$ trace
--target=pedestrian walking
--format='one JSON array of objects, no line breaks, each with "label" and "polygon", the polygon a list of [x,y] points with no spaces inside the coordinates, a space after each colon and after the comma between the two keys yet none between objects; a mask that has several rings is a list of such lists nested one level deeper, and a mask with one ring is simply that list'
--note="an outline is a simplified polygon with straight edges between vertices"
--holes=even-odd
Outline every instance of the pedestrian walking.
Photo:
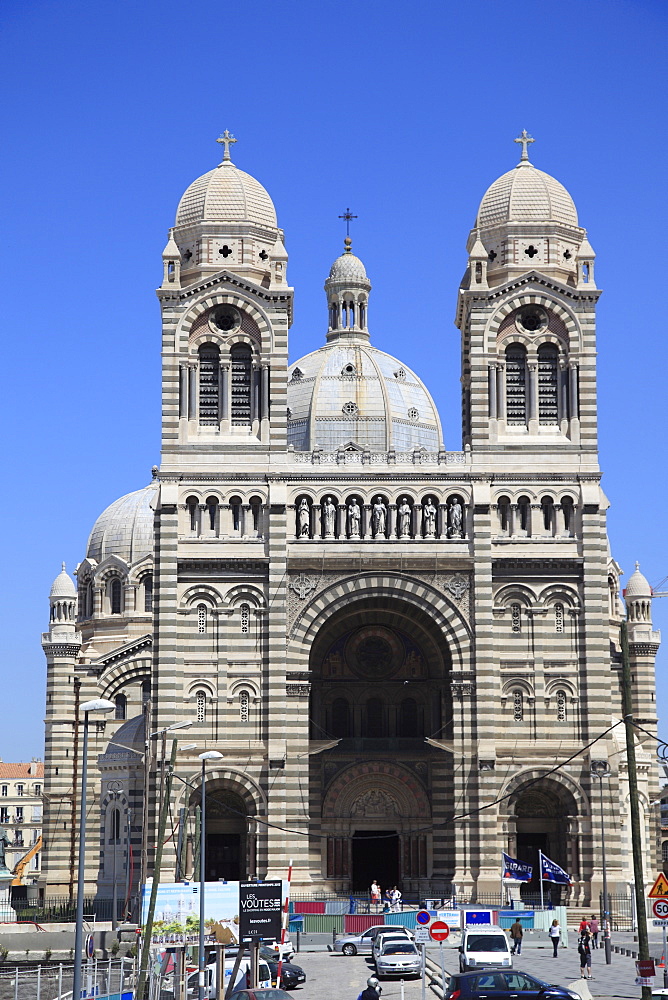
[{"label": "pedestrian walking", "polygon": [[375,909],[377,913],[381,902],[381,889],[376,879],[374,879],[371,884],[370,889],[370,898],[371,904]]},{"label": "pedestrian walking", "polygon": [[590,924],[587,918],[583,917],[579,925],[578,932],[581,937],[585,933],[590,933]]},{"label": "pedestrian walking", "polygon": [[518,918],[510,927],[510,935],[513,941],[513,946],[511,950],[512,954],[520,955],[521,953],[522,940],[523,936],[523,927]]},{"label": "pedestrian walking", "polygon": [[558,920],[555,918],[549,928],[548,932],[552,942],[553,948],[553,958],[557,958],[561,932],[561,929]]},{"label": "pedestrian walking", "polygon": [[590,921],[591,945],[593,949],[598,949],[598,937],[600,928],[598,920],[594,914],[592,914]]},{"label": "pedestrian walking", "polygon": [[391,893],[391,906],[392,912],[400,912],[402,908],[401,904],[402,898],[402,894],[400,890],[395,886],[394,886]]},{"label": "pedestrian walking", "polygon": [[592,961],[590,942],[590,936],[586,931],[581,937],[578,946],[578,952],[580,956],[581,978],[592,979],[591,968],[591,959]]}]

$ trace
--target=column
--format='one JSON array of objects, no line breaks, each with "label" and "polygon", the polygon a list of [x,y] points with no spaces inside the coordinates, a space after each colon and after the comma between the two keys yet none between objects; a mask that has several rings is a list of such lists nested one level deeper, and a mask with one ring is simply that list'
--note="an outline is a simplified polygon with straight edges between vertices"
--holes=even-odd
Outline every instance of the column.
[{"label": "column", "polygon": [[543,509],[541,504],[530,504],[530,535],[535,538],[537,537],[544,536],[551,533],[545,529],[543,519]]},{"label": "column", "polygon": [[197,369],[195,365],[190,365],[188,371],[188,419],[196,419],[197,415]]},{"label": "column", "polygon": [[443,539],[447,539],[448,535],[447,514],[447,503],[438,503],[437,528],[437,536]]},{"label": "column", "polygon": [[124,586],[123,605],[123,611],[125,615],[132,614],[136,609],[136,591],[137,589],[134,585],[126,583]]},{"label": "column", "polygon": [[560,362],[559,375],[558,412],[559,423],[562,433],[566,433],[568,428],[568,383],[569,379],[567,362]]},{"label": "column", "polygon": [[489,366],[488,373],[489,409],[489,415],[490,419],[497,419],[497,366],[493,364]]},{"label": "column", "polygon": [[569,417],[576,420],[579,416],[578,385],[578,364],[573,362],[569,368]]},{"label": "column", "polygon": [[220,537],[230,537],[233,533],[232,511],[230,503],[221,503],[219,506],[219,529]]},{"label": "column", "polygon": [[261,369],[261,416],[263,420],[269,419],[269,366],[265,364]]},{"label": "column", "polygon": [[338,539],[342,541],[346,540],[347,536],[346,513],[346,504],[339,504],[337,509],[338,527]]},{"label": "column", "polygon": [[553,504],[553,522],[552,526],[554,535],[558,537],[562,536],[567,533],[564,530],[563,510],[561,504]]},{"label": "column", "polygon": [[531,362],[527,364],[528,378],[527,390],[528,398],[528,424],[530,433],[536,433],[538,428],[538,366],[536,362]]},{"label": "column", "polygon": [[251,505],[247,503],[241,504],[241,515],[240,534],[242,538],[251,536],[253,521],[252,516]]},{"label": "column", "polygon": [[505,421],[506,417],[506,396],[505,373],[505,365],[499,362],[496,367],[497,381],[497,418]]},{"label": "column", "polygon": [[187,417],[188,413],[188,369],[187,365],[181,364],[179,367],[179,417]]},{"label": "column", "polygon": [[509,506],[509,536],[516,538],[519,524],[519,514],[518,505],[512,502]]},{"label": "column", "polygon": [[318,539],[322,537],[322,523],[321,504],[313,503],[311,509],[311,520],[310,524],[311,532],[311,538]]},{"label": "column", "polygon": [[361,504],[362,510],[361,537],[372,537],[371,522],[371,504],[366,503]]},{"label": "column", "polygon": [[102,586],[96,584],[93,589],[93,617],[99,617],[102,612],[103,588]]},{"label": "column", "polygon": [[220,416],[221,422],[225,422],[225,428],[228,429],[230,425],[230,368],[229,364],[222,364],[220,370],[220,385],[221,389],[220,398]]},{"label": "column", "polygon": [[253,365],[251,372],[251,424],[260,419],[260,402],[259,369],[257,365]]},{"label": "column", "polygon": [[421,504],[413,504],[412,527],[411,536],[416,539],[422,537],[421,530]]},{"label": "column", "polygon": [[387,528],[387,535],[388,539],[396,540],[397,534],[397,503],[388,503]]}]

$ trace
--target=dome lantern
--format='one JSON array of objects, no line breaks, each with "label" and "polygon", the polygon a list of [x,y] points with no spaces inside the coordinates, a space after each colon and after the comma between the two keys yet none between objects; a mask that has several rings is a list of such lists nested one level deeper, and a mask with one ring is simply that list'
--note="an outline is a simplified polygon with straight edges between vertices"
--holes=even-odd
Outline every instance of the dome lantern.
[{"label": "dome lantern", "polygon": [[363,262],[352,251],[352,239],[347,235],[344,241],[344,252],[333,263],[324,286],[327,297],[329,317],[327,340],[332,342],[341,340],[363,342],[369,342],[368,321],[368,299],[371,287]]},{"label": "dome lantern", "polygon": [[50,630],[73,632],[75,627],[77,604],[77,592],[74,582],[66,570],[65,562],[63,561],[61,571],[55,579],[52,585],[49,596],[50,606]]}]

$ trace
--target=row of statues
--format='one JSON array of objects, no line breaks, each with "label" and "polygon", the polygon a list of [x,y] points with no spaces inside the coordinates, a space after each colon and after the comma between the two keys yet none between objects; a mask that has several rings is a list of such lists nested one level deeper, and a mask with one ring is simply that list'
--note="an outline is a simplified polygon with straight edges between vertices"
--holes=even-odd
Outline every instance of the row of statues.
[{"label": "row of statues", "polygon": [[[400,538],[421,537],[436,538],[438,509],[431,497],[427,497],[418,512],[418,523],[413,532],[413,518],[414,508],[408,497],[402,497],[396,507],[396,535]],[[371,504],[371,532],[374,538],[388,538],[389,508],[382,496],[377,496]],[[463,538],[463,508],[459,497],[452,497],[447,504],[447,524],[443,528],[449,538]],[[362,537],[362,506],[359,498],[353,496],[345,506],[346,537],[353,539]],[[324,538],[334,538],[336,534],[336,520],[338,508],[332,497],[327,496],[321,507],[322,533]],[[298,537],[311,537],[311,508],[306,498],[301,499],[297,512]]]}]

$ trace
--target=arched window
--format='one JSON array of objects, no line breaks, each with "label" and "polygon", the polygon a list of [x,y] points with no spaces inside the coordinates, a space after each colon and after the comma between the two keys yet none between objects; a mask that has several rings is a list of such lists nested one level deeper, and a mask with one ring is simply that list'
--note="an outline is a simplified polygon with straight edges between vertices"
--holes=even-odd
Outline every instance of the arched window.
[{"label": "arched window", "polygon": [[235,345],[231,350],[231,412],[232,426],[249,426],[251,422],[251,349],[245,345]]},{"label": "arched window", "polygon": [[153,576],[149,574],[143,578],[144,608],[144,613],[150,613],[153,609]]},{"label": "arched window", "polygon": [[521,605],[518,603],[513,603],[510,608],[511,612],[511,632],[517,634],[521,632]]},{"label": "arched window", "polygon": [[375,698],[371,698],[367,700],[365,708],[365,730],[362,735],[371,738],[376,738],[383,737],[385,733],[384,705],[381,699]]},{"label": "arched window", "polygon": [[668,841],[663,841],[661,846],[662,856],[662,862],[664,865],[668,864]]},{"label": "arched window", "polygon": [[237,532],[241,530],[241,499],[238,497],[231,497],[229,501],[232,514],[232,522],[233,530]]},{"label": "arched window", "polygon": [[196,715],[198,723],[204,722],[206,717],[206,692],[202,690],[196,691]]},{"label": "arched window", "polygon": [[246,690],[242,690],[239,695],[239,715],[241,723],[248,723],[249,719],[249,709],[250,701],[249,692]]},{"label": "arched window", "polygon": [[567,705],[566,692],[563,690],[558,690],[556,694],[557,720],[559,722],[565,722],[567,718]]},{"label": "arched window", "polygon": [[359,303],[359,325],[363,330],[366,326],[366,306],[364,302]]},{"label": "arched window", "polygon": [[399,711],[398,737],[416,737],[419,735],[418,728],[419,719],[418,706],[416,700],[412,698],[406,698],[401,703]]},{"label": "arched window", "polygon": [[331,717],[331,724],[330,728],[333,736],[336,738],[346,738],[350,736],[350,709],[348,700],[345,698],[335,698],[332,704]]},{"label": "arched window", "polygon": [[110,610],[111,614],[122,614],[122,587],[120,579],[115,578],[111,581],[109,590],[110,606]]},{"label": "arched window", "polygon": [[260,534],[261,534],[260,528],[261,528],[260,522],[262,501],[261,497],[254,496],[250,498],[251,513],[253,522],[253,530]]},{"label": "arched window", "polygon": [[244,603],[240,607],[241,634],[248,634],[250,625],[250,610],[249,605]]},{"label": "arched window", "polygon": [[523,721],[523,713],[524,709],[523,700],[523,692],[519,689],[515,689],[513,692],[513,717],[514,721],[519,722]]},{"label": "arched window", "polygon": [[541,500],[541,505],[543,521],[543,525],[546,532],[551,533],[552,531],[554,520],[554,505],[552,499],[549,497],[543,497]]},{"label": "arched window", "polygon": [[127,713],[127,700],[125,694],[117,694],[114,699],[115,709],[115,720],[125,720]]},{"label": "arched window", "polygon": [[93,615],[93,587],[91,581],[87,581],[85,585],[84,596],[84,617],[89,618]]},{"label": "arched window", "polygon": [[556,633],[561,634],[564,630],[564,607],[562,603],[556,603],[554,609],[554,629]]},{"label": "arched window", "polygon": [[538,401],[539,423],[543,425],[556,425],[558,421],[558,351],[555,345],[545,344],[538,348]]},{"label": "arched window", "polygon": [[120,810],[117,808],[112,808],[110,813],[109,832],[109,843],[115,844],[120,842],[121,830],[121,821]]},{"label": "arched window", "polygon": [[506,350],[506,404],[507,422],[511,425],[525,425],[527,416],[526,393],[526,352],[523,346],[516,344],[511,344]]},{"label": "arched window", "polygon": [[219,393],[220,351],[217,345],[211,344],[203,344],[199,349],[199,425],[217,425],[219,421]]},{"label": "arched window", "polygon": [[566,496],[561,498],[561,503],[564,525],[564,529],[566,534],[571,536],[575,534],[574,511],[573,501],[571,497]]},{"label": "arched window", "polygon": [[151,684],[150,680],[144,680],[142,683],[142,704],[146,704],[146,702],[150,700],[151,696]]},{"label": "arched window", "polygon": [[518,508],[519,529],[529,535],[531,526],[531,518],[530,514],[531,510],[530,502],[529,498],[525,496],[518,497],[517,509]]},{"label": "arched window", "polygon": [[200,604],[197,606],[198,624],[198,633],[206,633],[207,629],[207,608],[205,604]]},{"label": "arched window", "polygon": [[497,507],[499,522],[499,530],[501,534],[508,534],[510,530],[510,499],[506,495],[498,499]]},{"label": "arched window", "polygon": [[198,510],[198,499],[193,496],[189,496],[186,500],[186,505],[189,517],[189,527],[191,532],[197,532]]},{"label": "arched window", "polygon": [[208,527],[211,532],[215,532],[217,527],[218,500],[214,497],[207,497],[206,504],[208,519]]}]

